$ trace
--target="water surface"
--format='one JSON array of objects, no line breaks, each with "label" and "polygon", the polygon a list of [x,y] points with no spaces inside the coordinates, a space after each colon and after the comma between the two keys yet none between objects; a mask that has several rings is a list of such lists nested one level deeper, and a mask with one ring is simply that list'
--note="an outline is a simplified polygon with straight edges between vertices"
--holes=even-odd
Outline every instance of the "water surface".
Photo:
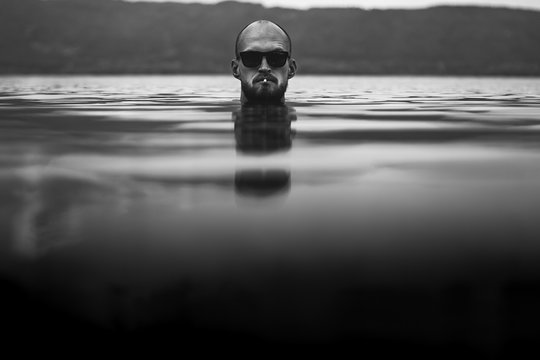
[{"label": "water surface", "polygon": [[358,342],[369,346],[422,344],[430,349],[455,348],[458,352],[505,353],[535,338],[540,317],[536,304],[540,299],[540,225],[535,217],[540,211],[540,80],[523,78],[355,77],[297,77],[291,80],[286,108],[240,108],[238,81],[227,76],[1,77],[0,88],[0,279],[8,300],[3,309],[13,333],[27,333],[20,321],[32,322],[32,334],[43,334],[54,317],[62,335],[91,331],[119,334],[182,334],[186,339],[298,344]]}]

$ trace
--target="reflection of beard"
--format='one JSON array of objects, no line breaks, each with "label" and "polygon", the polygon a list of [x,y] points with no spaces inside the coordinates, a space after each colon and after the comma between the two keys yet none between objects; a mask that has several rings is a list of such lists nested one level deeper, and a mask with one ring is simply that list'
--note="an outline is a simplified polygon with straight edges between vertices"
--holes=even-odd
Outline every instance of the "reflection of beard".
[{"label": "reflection of beard", "polygon": [[248,84],[242,81],[241,85],[242,91],[249,102],[272,103],[281,103],[282,100],[287,89],[288,82],[285,82],[280,85],[275,83],[275,85],[267,86],[263,86],[257,83],[253,84]]}]

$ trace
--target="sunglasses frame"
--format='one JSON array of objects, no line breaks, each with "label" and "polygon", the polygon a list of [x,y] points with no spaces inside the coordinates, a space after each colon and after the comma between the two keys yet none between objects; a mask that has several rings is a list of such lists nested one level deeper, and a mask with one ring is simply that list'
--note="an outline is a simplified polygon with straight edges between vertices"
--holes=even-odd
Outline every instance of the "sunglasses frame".
[{"label": "sunglasses frame", "polygon": [[[246,67],[251,68],[255,68],[261,65],[263,56],[265,57],[267,62],[269,66],[276,68],[283,67],[286,63],[290,56],[289,52],[285,51],[277,50],[267,52],[253,51],[245,51],[239,53],[239,57],[242,62]],[[252,66],[249,66],[245,61],[243,56],[248,53],[253,54],[257,54],[258,58],[258,62]],[[272,55],[285,56],[285,61],[284,59],[283,64],[279,65],[282,61],[275,62],[282,59],[280,58],[276,59],[272,57]]]}]

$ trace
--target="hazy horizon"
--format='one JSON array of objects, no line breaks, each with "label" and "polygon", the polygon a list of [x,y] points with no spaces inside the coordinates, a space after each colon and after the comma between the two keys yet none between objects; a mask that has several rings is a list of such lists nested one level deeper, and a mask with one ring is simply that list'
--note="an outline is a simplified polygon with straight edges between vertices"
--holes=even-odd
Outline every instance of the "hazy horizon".
[{"label": "hazy horizon", "polygon": [[[341,0],[337,1],[325,0],[300,0],[293,2],[286,0],[233,0],[246,3],[256,3],[261,4],[267,7],[279,7],[305,9],[316,7],[354,7],[370,9],[387,9],[391,8],[400,9],[407,9],[422,8],[443,5],[467,5],[497,7],[522,8],[540,10],[540,1],[534,0],[431,0]],[[165,2],[196,3],[213,4],[225,1],[226,0],[123,0],[131,2]]]}]

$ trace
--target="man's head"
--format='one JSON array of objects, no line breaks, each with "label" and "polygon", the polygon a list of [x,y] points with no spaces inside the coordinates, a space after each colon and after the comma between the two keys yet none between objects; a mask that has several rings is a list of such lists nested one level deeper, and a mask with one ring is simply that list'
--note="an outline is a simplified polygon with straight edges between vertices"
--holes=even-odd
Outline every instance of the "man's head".
[{"label": "man's head", "polygon": [[243,103],[283,103],[289,79],[295,75],[296,69],[296,62],[291,56],[292,43],[288,34],[281,27],[274,23],[266,20],[258,20],[246,26],[237,36],[235,48],[236,55],[231,64],[233,76],[240,80],[242,90],[241,99]]}]

